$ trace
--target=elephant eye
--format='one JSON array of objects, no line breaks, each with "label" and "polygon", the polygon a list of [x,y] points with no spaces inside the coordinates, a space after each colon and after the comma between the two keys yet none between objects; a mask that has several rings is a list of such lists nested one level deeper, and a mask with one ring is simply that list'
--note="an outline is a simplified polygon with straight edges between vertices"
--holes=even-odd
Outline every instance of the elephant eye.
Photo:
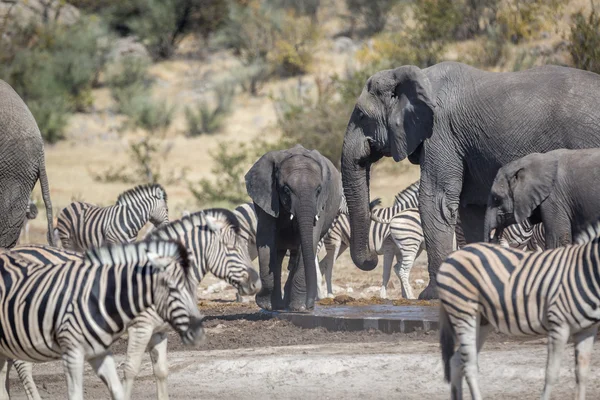
[{"label": "elephant eye", "polygon": [[319,195],[320,195],[322,188],[320,184],[316,189],[316,194]]},{"label": "elephant eye", "polygon": [[291,190],[288,185],[284,185],[283,188],[285,194],[287,195],[291,195]]}]

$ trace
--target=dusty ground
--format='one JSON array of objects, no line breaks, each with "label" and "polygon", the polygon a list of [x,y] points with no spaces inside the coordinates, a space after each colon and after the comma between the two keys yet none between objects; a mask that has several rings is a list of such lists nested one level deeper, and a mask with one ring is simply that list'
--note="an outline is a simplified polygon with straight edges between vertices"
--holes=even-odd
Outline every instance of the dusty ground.
[{"label": "dusty ground", "polygon": [[[267,398],[298,399],[314,398],[387,399],[391,397],[405,399],[444,399],[448,397],[448,386],[444,383],[436,333],[384,334],[376,332],[340,333],[297,328],[287,322],[267,319],[252,305],[239,306],[228,303],[211,303],[203,307],[207,316],[206,325],[209,337],[201,349],[193,350],[182,347],[174,334],[170,338],[169,364],[170,368],[169,387],[171,399],[211,398],[232,399],[263,399]],[[486,398],[519,399],[539,398],[543,382],[546,348],[544,339],[524,341],[493,334],[486,345],[480,359],[481,387]],[[65,399],[66,389],[60,363],[55,362],[35,366],[34,376],[43,399]],[[560,381],[553,394],[554,399],[570,398],[574,390],[572,345],[563,360]],[[156,394],[149,357],[145,357],[141,374],[135,384],[134,399],[153,399]],[[85,397],[92,399],[108,398],[108,391],[88,366],[85,373]],[[596,350],[589,380],[588,398],[598,398],[600,391],[600,350]],[[13,372],[11,383],[14,399],[26,398]],[[121,340],[114,345],[118,363],[122,361],[125,342]]]}]

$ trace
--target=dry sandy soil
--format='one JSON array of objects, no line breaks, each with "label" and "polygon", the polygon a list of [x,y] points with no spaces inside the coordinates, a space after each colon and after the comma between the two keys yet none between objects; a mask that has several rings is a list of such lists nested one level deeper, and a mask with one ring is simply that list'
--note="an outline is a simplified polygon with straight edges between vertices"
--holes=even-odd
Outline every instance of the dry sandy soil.
[{"label": "dry sandy soil", "polygon": [[[171,399],[219,398],[224,399],[263,399],[267,398],[296,399],[316,398],[381,399],[448,399],[449,390],[444,381],[436,333],[384,334],[377,332],[340,333],[297,328],[288,322],[268,319],[252,305],[241,306],[230,303],[211,303],[204,306],[208,339],[201,349],[188,349],[181,346],[173,333],[170,338],[169,364],[170,368],[169,387]],[[485,397],[499,399],[538,399],[543,385],[546,349],[544,339],[518,340],[493,334],[486,345],[480,359],[480,382]],[[61,399],[66,397],[66,387],[59,362],[35,365],[34,376],[43,399]],[[563,360],[559,384],[555,389],[553,399],[570,398],[574,392],[572,345]],[[156,394],[149,357],[147,355],[134,389],[134,399],[153,399]],[[102,382],[86,366],[85,379],[85,397],[92,399],[110,398]],[[600,394],[600,350],[595,350],[589,381],[588,398],[598,398]],[[11,380],[13,399],[26,398],[13,372]],[[114,344],[118,362],[123,361],[124,339]]]}]

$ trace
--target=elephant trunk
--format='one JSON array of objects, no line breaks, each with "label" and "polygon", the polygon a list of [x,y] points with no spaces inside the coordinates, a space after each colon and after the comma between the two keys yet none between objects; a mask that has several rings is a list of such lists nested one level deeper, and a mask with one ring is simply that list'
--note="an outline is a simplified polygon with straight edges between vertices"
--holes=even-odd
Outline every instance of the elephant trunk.
[{"label": "elephant trunk", "polygon": [[361,130],[350,124],[344,138],[341,162],[343,186],[348,208],[351,232],[350,248],[352,260],[359,269],[367,271],[373,270],[377,265],[378,260],[377,255],[368,249],[368,238],[370,222],[369,195],[369,177],[371,160],[369,158],[371,154],[370,147]]},{"label": "elephant trunk", "polygon": [[501,236],[503,229],[498,227],[497,222],[497,209],[492,208],[488,208],[485,215],[484,226],[484,242],[490,242],[491,231],[495,229],[494,239],[493,242],[497,242]]},{"label": "elephant trunk", "polygon": [[[306,289],[306,307],[309,311],[314,308],[314,304],[317,294],[317,276],[315,258],[314,239],[315,220],[317,208],[315,201],[308,201],[300,206],[298,214],[298,226],[300,234],[300,241],[303,260]],[[304,196],[305,199],[311,197]]]}]

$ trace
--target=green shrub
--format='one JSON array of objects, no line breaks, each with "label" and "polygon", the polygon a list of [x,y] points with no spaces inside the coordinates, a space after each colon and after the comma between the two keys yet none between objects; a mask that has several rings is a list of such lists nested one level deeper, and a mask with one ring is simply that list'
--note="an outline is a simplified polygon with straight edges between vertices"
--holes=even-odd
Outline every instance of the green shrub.
[{"label": "green shrub", "polygon": [[242,143],[233,146],[229,143],[220,143],[218,149],[210,154],[214,162],[214,166],[211,171],[214,180],[204,178],[196,183],[188,183],[189,189],[196,200],[201,207],[218,204],[234,206],[249,200],[246,190],[244,177],[246,173],[256,160],[268,151],[282,149],[287,147],[283,142],[269,143],[259,140],[250,145]]},{"label": "green shrub", "polygon": [[108,65],[106,69],[106,85],[110,88],[111,94],[117,105],[117,112],[130,116],[135,115],[140,100],[149,96],[149,87],[151,82],[147,72],[148,66],[148,62],[138,57],[128,56]]},{"label": "green shrub", "polygon": [[216,105],[212,108],[207,101],[201,101],[196,104],[195,108],[189,107],[185,107],[185,113],[188,129],[188,135],[193,137],[204,133],[209,134],[217,132],[221,129],[226,116],[231,112],[231,107],[235,91],[235,86],[228,82],[223,84],[217,85],[214,89]]},{"label": "green shrub", "polygon": [[94,81],[103,65],[107,49],[100,45],[100,38],[106,36],[106,32],[99,20],[95,18],[83,18],[77,23],[70,26],[53,25],[20,27],[16,25],[11,26],[11,40],[0,40],[0,74],[20,95],[31,110],[46,141],[52,144],[64,137],[64,132],[70,113],[77,111],[85,111],[91,106],[92,100],[91,90]]},{"label": "green shrub", "polygon": [[105,16],[114,30],[124,35],[133,34],[139,37],[156,59],[167,58],[172,56],[182,38],[189,32],[198,32],[205,38],[222,25],[227,15],[226,8],[226,2],[222,0],[123,0],[108,7]]},{"label": "green shrub", "polygon": [[400,0],[345,0],[346,6],[349,13],[349,18],[351,25],[350,30],[352,35],[355,32],[357,23],[362,23],[364,27],[362,32],[367,35],[372,35],[381,32],[384,28],[390,11]]},{"label": "green shrub", "polygon": [[569,49],[573,60],[574,66],[580,69],[591,71],[596,73],[600,73],[600,16],[593,10],[587,19],[581,12],[573,14],[573,24],[571,28]]}]

